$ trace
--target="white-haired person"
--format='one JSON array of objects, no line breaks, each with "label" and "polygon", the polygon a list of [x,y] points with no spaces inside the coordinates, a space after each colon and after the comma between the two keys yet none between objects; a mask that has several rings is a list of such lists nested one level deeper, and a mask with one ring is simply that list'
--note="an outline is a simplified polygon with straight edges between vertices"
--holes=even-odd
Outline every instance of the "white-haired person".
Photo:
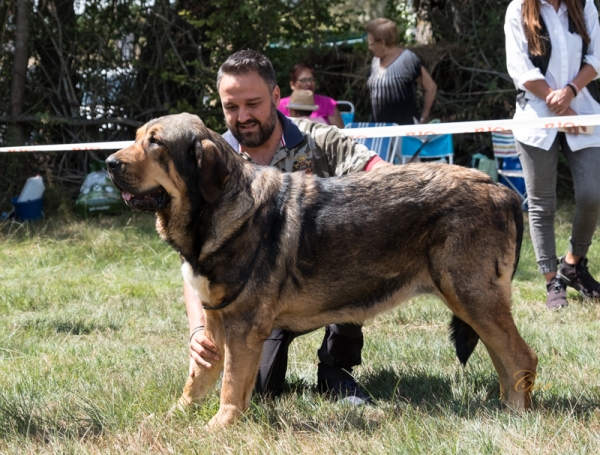
[{"label": "white-haired person", "polygon": [[[371,21],[366,24],[368,46],[373,55],[371,66],[367,82],[370,94],[372,110],[372,121],[377,122],[387,122],[396,123],[401,125],[428,122],[431,110],[437,90],[437,85],[417,55],[398,44],[398,33],[396,23],[387,18],[379,18]],[[421,88],[424,92],[422,110],[417,106],[417,88]]]}]

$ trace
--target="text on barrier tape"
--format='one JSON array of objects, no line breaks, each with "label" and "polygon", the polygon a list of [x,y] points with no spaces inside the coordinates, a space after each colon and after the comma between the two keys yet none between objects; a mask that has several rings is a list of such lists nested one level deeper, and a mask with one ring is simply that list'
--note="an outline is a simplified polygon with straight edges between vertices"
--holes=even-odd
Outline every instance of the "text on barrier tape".
[{"label": "text on barrier tape", "polygon": [[[600,115],[583,115],[514,120],[493,120],[462,122],[436,123],[360,128],[340,129],[341,133],[356,138],[394,137],[401,136],[419,136],[449,134],[479,133],[486,132],[509,131],[516,128],[522,129],[535,128],[563,128],[583,126],[600,125]],[[118,150],[130,146],[135,141],[121,141],[117,142],[107,142],[72,144],[25,146],[0,148],[0,152],[43,152],[66,151],[99,150]]]}]

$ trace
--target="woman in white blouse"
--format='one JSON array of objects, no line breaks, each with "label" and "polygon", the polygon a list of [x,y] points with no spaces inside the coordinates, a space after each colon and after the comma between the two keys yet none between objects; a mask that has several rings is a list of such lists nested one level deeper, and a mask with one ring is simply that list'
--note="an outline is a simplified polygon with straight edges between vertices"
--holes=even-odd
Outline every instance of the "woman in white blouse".
[{"label": "woman in white blouse", "polygon": [[[524,174],[528,196],[530,230],[539,268],[546,278],[547,296],[546,306],[550,309],[558,309],[567,305],[566,286],[576,288],[585,298],[600,299],[600,285],[588,271],[586,257],[600,214],[600,127],[588,128],[587,132],[571,129],[567,132],[560,132],[556,129],[513,129]],[[506,50],[508,71],[518,89],[515,120],[570,115],[600,114],[600,105],[591,94],[589,84],[600,75],[600,40],[597,10],[592,0],[513,0],[508,7],[505,20]],[[568,252],[557,265],[554,225],[556,202],[557,165],[560,152],[564,154],[573,176],[576,207]]]}]

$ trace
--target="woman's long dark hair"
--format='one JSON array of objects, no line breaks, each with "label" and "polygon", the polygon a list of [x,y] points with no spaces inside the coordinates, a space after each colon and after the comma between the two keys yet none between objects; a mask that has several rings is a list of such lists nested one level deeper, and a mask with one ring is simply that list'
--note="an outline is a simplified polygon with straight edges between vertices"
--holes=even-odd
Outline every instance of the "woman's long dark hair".
[{"label": "woman's long dark hair", "polygon": [[[543,46],[540,37],[541,26],[540,21],[540,0],[525,0],[522,9],[522,18],[526,38],[527,38],[529,50],[532,55],[541,55],[543,52]],[[565,3],[567,8],[569,17],[573,23],[576,31],[582,38],[586,44],[590,44],[590,38],[586,26],[583,12],[584,8],[581,0],[558,0],[562,3]]]}]

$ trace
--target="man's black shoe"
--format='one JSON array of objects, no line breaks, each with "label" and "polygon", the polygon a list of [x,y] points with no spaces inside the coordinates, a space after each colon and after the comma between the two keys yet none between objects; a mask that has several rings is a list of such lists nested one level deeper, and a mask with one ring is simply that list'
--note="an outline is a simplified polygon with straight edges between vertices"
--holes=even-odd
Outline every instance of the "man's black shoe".
[{"label": "man's black shoe", "polygon": [[329,366],[321,363],[318,367],[318,388],[320,392],[335,400],[348,403],[357,406],[369,404],[373,402],[371,398],[363,392],[349,372],[341,368]]}]

